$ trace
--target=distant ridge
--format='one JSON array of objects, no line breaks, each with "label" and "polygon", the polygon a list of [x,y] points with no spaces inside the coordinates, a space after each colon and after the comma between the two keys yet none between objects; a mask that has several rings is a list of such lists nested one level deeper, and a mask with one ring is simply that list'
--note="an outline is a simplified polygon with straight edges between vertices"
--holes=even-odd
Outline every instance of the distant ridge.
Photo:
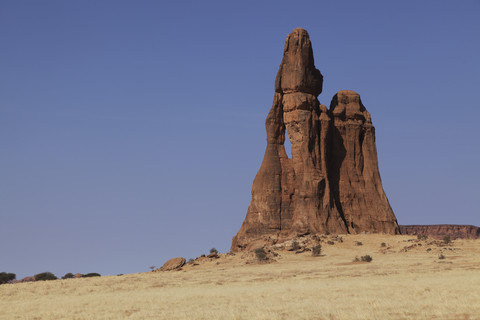
[{"label": "distant ridge", "polygon": [[461,238],[464,239],[480,239],[480,227],[469,225],[440,224],[435,225],[399,225],[401,234],[406,235],[425,235],[433,238],[440,239],[448,235],[453,239]]}]

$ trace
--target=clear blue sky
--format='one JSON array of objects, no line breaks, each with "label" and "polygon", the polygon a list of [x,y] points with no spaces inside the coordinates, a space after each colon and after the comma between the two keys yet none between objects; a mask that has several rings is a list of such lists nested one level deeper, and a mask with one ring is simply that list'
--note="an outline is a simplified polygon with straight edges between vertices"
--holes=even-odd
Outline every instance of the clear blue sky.
[{"label": "clear blue sky", "polygon": [[480,225],[480,109],[479,98],[480,72],[480,1],[262,1],[4,1],[0,1],[0,271],[17,273],[18,278],[49,270],[59,276],[69,272],[110,274],[144,272],[174,256],[196,257],[214,247],[225,253],[245,216],[250,199],[251,185],[261,163],[266,145],[264,122],[273,100],[274,80],[282,56],[285,37],[296,27],[303,27],[311,34],[316,66],[324,76],[324,91],[318,99],[327,106],[337,90],[350,89],[359,92],[376,125],[378,155],[383,185],[400,224],[431,224],[444,223]]}]

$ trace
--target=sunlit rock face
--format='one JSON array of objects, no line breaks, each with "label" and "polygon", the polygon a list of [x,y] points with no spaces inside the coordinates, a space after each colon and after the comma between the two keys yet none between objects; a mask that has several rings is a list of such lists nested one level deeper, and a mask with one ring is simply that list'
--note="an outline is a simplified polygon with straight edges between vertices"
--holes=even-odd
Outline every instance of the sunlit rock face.
[{"label": "sunlit rock face", "polygon": [[[319,70],[315,68],[312,48],[308,33],[304,29],[297,28],[287,36],[283,58],[276,78],[273,105],[266,119],[267,145],[263,161],[252,185],[252,199],[242,226],[232,242],[231,251],[247,250],[308,234],[319,233],[350,233],[367,232],[399,234],[397,221],[382,187],[378,166],[374,129],[370,115],[363,105],[358,94],[348,90],[339,91],[333,98],[329,109],[318,101],[317,97],[322,91],[323,77]],[[291,143],[291,159],[287,156],[284,145],[286,134]]]}]

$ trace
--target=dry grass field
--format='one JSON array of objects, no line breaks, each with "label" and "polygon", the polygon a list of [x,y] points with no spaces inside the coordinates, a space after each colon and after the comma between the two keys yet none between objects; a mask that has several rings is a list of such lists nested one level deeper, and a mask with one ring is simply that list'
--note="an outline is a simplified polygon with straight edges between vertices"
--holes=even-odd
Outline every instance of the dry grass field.
[{"label": "dry grass field", "polygon": [[[332,245],[324,243],[321,257],[312,257],[311,252],[297,254],[287,251],[279,251],[273,263],[254,263],[242,254],[223,255],[218,259],[202,259],[197,266],[187,265],[181,271],[155,272],[96,278],[88,278],[0,285],[0,319],[43,319],[281,319],[480,319],[480,240],[456,240],[444,247],[430,240],[419,241],[409,236],[363,235],[345,235],[342,242],[336,242]],[[355,257],[367,254],[373,257],[373,262],[352,262]],[[355,241],[361,241],[363,245],[355,245]],[[438,258],[443,253],[445,259]]]}]

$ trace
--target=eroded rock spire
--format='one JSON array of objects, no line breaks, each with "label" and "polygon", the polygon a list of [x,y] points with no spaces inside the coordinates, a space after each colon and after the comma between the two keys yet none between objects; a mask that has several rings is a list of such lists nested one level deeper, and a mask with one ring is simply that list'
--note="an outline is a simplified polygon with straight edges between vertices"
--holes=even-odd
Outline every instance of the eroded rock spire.
[{"label": "eroded rock spire", "polygon": [[[303,29],[297,28],[287,36],[283,58],[275,82],[275,91],[273,105],[266,119],[267,143],[264,159],[252,185],[252,199],[242,226],[232,242],[232,251],[248,249],[310,233],[355,233],[363,231],[391,233],[398,233],[398,226],[382,187],[378,170],[374,131],[369,114],[361,103],[359,95],[352,91],[341,91],[333,98],[330,110],[319,102],[316,97],[322,92],[323,76],[315,67],[312,48],[308,33]],[[292,157],[288,159],[284,146],[286,132],[292,146]]]}]

